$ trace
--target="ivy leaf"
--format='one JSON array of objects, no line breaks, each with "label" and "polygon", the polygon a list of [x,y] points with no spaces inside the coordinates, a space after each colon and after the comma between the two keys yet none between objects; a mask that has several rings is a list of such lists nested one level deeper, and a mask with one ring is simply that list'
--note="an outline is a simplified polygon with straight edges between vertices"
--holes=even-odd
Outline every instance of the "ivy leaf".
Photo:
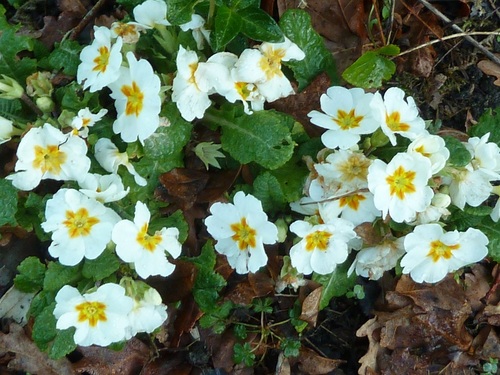
[{"label": "ivy leaf", "polygon": [[199,0],[167,0],[167,17],[168,21],[174,25],[180,25],[189,22],[193,13],[193,10],[196,4],[200,2]]},{"label": "ivy leaf", "polygon": [[29,293],[32,292],[36,292],[42,289],[46,269],[45,265],[41,263],[37,257],[32,256],[25,259],[21,262],[17,268],[19,274],[15,276],[14,283],[16,288],[23,292]]},{"label": "ivy leaf", "polygon": [[489,132],[490,134],[489,138],[489,142],[494,142],[498,145],[500,145],[500,128],[498,125],[500,122],[500,107],[495,108],[497,109],[492,110],[490,109],[483,114],[480,118],[477,124],[470,129],[470,136],[475,137],[481,137]]},{"label": "ivy leaf", "polygon": [[49,291],[57,291],[65,285],[72,284],[81,278],[81,270],[79,265],[71,267],[62,265],[58,262],[53,262],[48,265],[44,281],[43,289]]},{"label": "ivy leaf", "polygon": [[350,262],[347,261],[337,267],[331,274],[325,275],[313,274],[313,280],[322,284],[323,288],[321,296],[319,309],[321,310],[327,306],[332,298],[342,296],[354,287],[356,278],[356,274],[354,273],[347,277],[347,271],[350,266]]},{"label": "ivy leaf", "polygon": [[382,81],[390,79],[395,72],[396,68],[395,63],[383,55],[393,56],[399,54],[399,47],[391,44],[380,49],[366,52],[342,73],[342,77],[349,83],[355,86],[367,89],[370,88],[378,88],[382,86]]},{"label": "ivy leaf", "polygon": [[213,36],[213,40],[212,38],[214,50],[219,51],[223,50],[226,45],[240,32],[242,24],[242,19],[236,12],[226,6],[222,6],[218,8],[215,18],[215,24]]},{"label": "ivy leaf", "polygon": [[17,223],[15,215],[16,215],[18,202],[18,193],[16,188],[12,184],[10,180],[0,179],[0,226],[6,225],[6,224],[15,226]]},{"label": "ivy leaf", "polygon": [[82,275],[88,279],[92,279],[96,281],[101,280],[109,276],[119,269],[120,265],[120,262],[117,256],[110,249],[106,249],[100,256],[93,260],[85,259],[82,269]]},{"label": "ivy leaf", "polygon": [[242,20],[241,31],[243,34],[251,39],[258,41],[262,41],[276,43],[284,41],[283,33],[278,25],[270,15],[261,9],[259,8],[248,7],[243,11],[240,12],[240,19]]},{"label": "ivy leaf", "polygon": [[19,84],[24,85],[27,77],[31,74],[35,72],[37,67],[36,60],[25,57],[21,58],[19,56],[21,52],[29,51],[33,51],[34,43],[32,37],[17,35],[13,27],[5,30],[0,33],[0,46],[2,46],[0,53],[0,73],[8,76],[16,80]]},{"label": "ivy leaf", "polygon": [[220,111],[214,116],[216,111],[212,109],[206,113],[205,118],[217,125],[221,126],[222,130],[221,142],[223,149],[229,153],[233,158],[244,164],[255,162],[268,169],[275,169],[285,164],[292,156],[295,144],[292,139],[290,130],[293,126],[294,120],[291,116],[275,111],[260,111],[250,115],[242,115],[235,118],[233,113]]},{"label": "ivy leaf", "polygon": [[471,158],[471,154],[459,140],[453,137],[449,136],[444,136],[442,137],[445,141],[445,145],[450,152],[450,156],[448,160],[448,163],[454,166],[458,167],[462,167],[466,165],[470,162]]},{"label": "ivy leaf", "polygon": [[285,35],[302,49],[306,55],[304,59],[300,61],[295,61],[283,62],[293,71],[295,79],[297,80],[299,85],[298,90],[302,90],[309,85],[317,75],[324,71],[328,74],[332,82],[338,82],[338,78],[336,72],[335,64],[331,54],[326,48],[322,37],[312,27],[310,15],[305,11],[298,9],[288,9],[282,16],[279,23]]}]

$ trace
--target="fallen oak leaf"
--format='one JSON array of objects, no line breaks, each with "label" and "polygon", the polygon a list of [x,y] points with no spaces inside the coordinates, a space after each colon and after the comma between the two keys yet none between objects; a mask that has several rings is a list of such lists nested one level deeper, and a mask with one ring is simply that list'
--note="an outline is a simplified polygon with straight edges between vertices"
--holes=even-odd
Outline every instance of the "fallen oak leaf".
[{"label": "fallen oak leaf", "polygon": [[327,374],[336,369],[337,367],[345,362],[344,360],[340,360],[323,357],[317,354],[313,350],[303,347],[299,351],[298,363],[299,361],[299,369],[305,373],[311,375],[316,375]]},{"label": "fallen oak leaf", "polygon": [[[482,60],[477,63],[477,67],[484,73],[491,76],[493,76],[497,79],[493,82],[494,85],[499,86],[500,86],[500,66],[489,60]],[[496,54],[496,55],[500,57],[500,54]]]}]

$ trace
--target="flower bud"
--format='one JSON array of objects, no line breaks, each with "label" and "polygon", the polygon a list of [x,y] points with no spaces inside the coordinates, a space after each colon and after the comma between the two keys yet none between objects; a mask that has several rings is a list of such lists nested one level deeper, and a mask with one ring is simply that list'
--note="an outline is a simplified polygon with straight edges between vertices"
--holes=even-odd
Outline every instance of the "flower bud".
[{"label": "flower bud", "polygon": [[27,94],[32,97],[36,96],[40,97],[47,96],[51,96],[53,90],[53,86],[50,80],[50,72],[36,72],[27,77],[26,82],[27,83],[26,90]]},{"label": "flower bud", "polygon": [[53,110],[55,105],[54,104],[53,100],[49,97],[45,97],[47,96],[43,97],[40,97],[36,99],[36,104],[39,109],[44,113],[49,113]]},{"label": "flower bud", "polygon": [[20,86],[18,82],[12,78],[2,74],[2,79],[0,79],[0,98],[12,100],[21,98],[24,93],[24,89]]}]

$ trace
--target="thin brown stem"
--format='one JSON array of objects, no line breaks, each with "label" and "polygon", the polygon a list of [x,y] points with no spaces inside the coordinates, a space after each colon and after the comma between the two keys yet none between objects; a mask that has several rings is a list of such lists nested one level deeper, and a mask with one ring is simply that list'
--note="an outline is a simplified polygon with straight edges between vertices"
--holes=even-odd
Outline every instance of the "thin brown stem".
[{"label": "thin brown stem", "polygon": [[75,40],[90,22],[95,18],[97,14],[100,10],[106,3],[109,0],[98,0],[97,2],[92,8],[84,17],[75,28],[72,29],[69,35],[68,39],[73,40]]}]

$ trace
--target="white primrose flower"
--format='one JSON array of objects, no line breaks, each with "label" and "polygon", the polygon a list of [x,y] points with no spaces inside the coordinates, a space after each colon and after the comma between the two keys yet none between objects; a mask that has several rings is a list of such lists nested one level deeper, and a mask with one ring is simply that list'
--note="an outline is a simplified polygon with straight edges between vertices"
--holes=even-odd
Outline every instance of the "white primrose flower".
[{"label": "white primrose flower", "polygon": [[235,77],[236,81],[240,82],[255,83],[260,93],[264,96],[267,101],[272,102],[280,98],[288,96],[294,93],[291,83],[281,70],[281,61],[300,60],[305,58],[304,52],[294,43],[286,37],[284,41],[280,43],[271,43],[265,42],[259,45],[257,49],[245,49],[240,56],[239,60],[235,65],[236,72]]},{"label": "white primrose flower", "polygon": [[122,61],[121,49],[123,44],[122,40],[119,36],[112,45],[110,29],[104,27],[100,27],[94,26],[94,40],[91,45],[87,46],[81,51],[80,56],[81,63],[78,67],[77,74],[77,82],[83,85],[84,90],[88,88],[90,92],[95,92],[100,90],[104,87],[115,81],[120,75],[119,71]]},{"label": "white primrose flower", "polygon": [[261,202],[252,195],[246,195],[240,191],[234,195],[234,204],[228,203],[215,203],[210,208],[211,215],[205,219],[205,224],[210,235],[217,241],[215,248],[219,253],[226,255],[229,265],[240,274],[245,274],[249,272],[256,272],[267,263],[268,258],[264,248],[264,244],[274,244],[278,238],[278,229],[273,223],[269,222],[266,214],[263,210]]},{"label": "white primrose flower", "polygon": [[32,128],[24,135],[19,144],[17,151],[17,161],[15,167],[15,173],[5,177],[12,181],[13,185],[21,190],[31,190],[37,186],[44,179],[52,179],[61,181],[72,180],[77,180],[83,175],[87,173],[90,168],[91,160],[86,156],[87,150],[87,146],[84,140],[78,137],[69,137],[51,125],[47,123],[42,127]]},{"label": "white primrose flower", "polygon": [[380,122],[373,115],[373,110],[369,107],[373,97],[373,93],[365,93],[363,89],[359,88],[353,88],[349,89],[339,86],[329,87],[326,93],[321,95],[320,100],[322,112],[314,110],[308,113],[312,123],[323,128],[328,129],[321,137],[323,144],[327,147],[333,149],[338,147],[342,149],[348,149],[357,144],[360,140],[362,134],[370,134],[379,128]]},{"label": "white primrose flower", "polygon": [[133,10],[133,14],[137,24],[147,29],[151,29],[158,25],[170,26],[171,24],[167,19],[167,5],[165,1],[161,0],[146,0],[141,4],[137,5]]},{"label": "white primrose flower", "polygon": [[10,140],[15,131],[13,125],[12,121],[9,120],[1,116],[0,117],[0,144],[4,143]]},{"label": "white primrose flower", "polygon": [[146,28],[138,24],[134,23],[113,22],[110,29],[112,38],[116,38],[121,37],[123,42],[129,44],[133,44],[137,43],[140,38],[140,32]]},{"label": "white primrose flower", "polygon": [[73,189],[60,189],[52,198],[47,201],[45,212],[45,220],[41,225],[45,232],[52,232],[52,242],[48,250],[51,256],[58,258],[61,264],[71,266],[78,264],[83,258],[94,259],[101,255],[111,239],[111,232],[114,226],[120,219],[119,215],[99,202]]},{"label": "white primrose flower", "polygon": [[381,211],[375,207],[374,202],[373,194],[369,192],[359,192],[357,193],[347,194],[337,199],[320,203],[319,204],[319,213],[324,223],[330,223],[337,217],[350,221],[355,226],[365,222],[371,222],[381,215]]},{"label": "white primrose flower", "polygon": [[94,150],[94,155],[99,164],[108,172],[117,174],[120,165],[125,166],[129,173],[133,175],[135,182],[140,186],[147,186],[147,181],[137,173],[133,165],[130,163],[128,155],[126,152],[120,153],[117,147],[107,138],[100,138],[95,145]]},{"label": "white primrose flower", "polygon": [[[126,339],[129,339],[140,332],[151,333],[163,324],[166,320],[168,316],[167,311],[167,307],[162,303],[162,299],[159,293],[154,288],[150,287],[146,284],[139,281],[133,281],[133,283],[141,283],[140,285],[141,291],[135,295],[129,295],[134,301],[134,306],[128,315],[129,325],[126,332]],[[119,284],[124,286],[128,294],[126,279],[124,284],[122,279]]]},{"label": "white primrose flower", "polygon": [[467,143],[463,143],[464,145],[470,152],[472,157],[471,163],[475,170],[480,170],[484,173],[490,175],[492,179],[500,179],[500,148],[495,142],[487,142],[491,133],[487,133],[480,138],[476,137],[469,138]]},{"label": "white primrose flower", "polygon": [[429,223],[438,222],[441,218],[445,218],[450,215],[450,210],[449,212],[448,207],[451,203],[451,197],[447,194],[438,192],[434,194],[431,203],[424,211],[417,213],[415,221],[411,222],[412,225],[425,224]]},{"label": "white primrose flower", "polygon": [[[212,55],[207,61],[207,63],[214,63],[224,65],[228,70],[228,76],[221,79],[217,82],[214,88],[217,93],[225,97],[229,102],[234,103],[240,100],[243,104],[245,113],[252,114],[254,109],[256,111],[263,110],[265,99],[260,93],[256,85],[252,83],[242,82],[237,81],[234,67],[239,58],[235,55],[228,52],[222,52]],[[252,110],[250,110],[248,102],[251,104]]]},{"label": "white primrose flower", "polygon": [[384,272],[392,269],[396,266],[399,259],[405,254],[404,245],[404,237],[400,238],[394,239],[385,239],[380,243],[375,246],[367,247],[362,249],[358,252],[354,261],[348,271],[348,275],[351,275],[355,271],[357,275],[365,277],[371,280],[377,280],[381,278]]},{"label": "white primrose flower", "polygon": [[122,220],[115,225],[112,232],[112,239],[116,246],[116,253],[125,262],[133,263],[137,274],[144,279],[150,276],[155,275],[168,276],[174,271],[175,266],[167,260],[167,252],[171,257],[176,258],[181,254],[181,245],[178,240],[179,231],[176,227],[168,228],[163,228],[157,231],[153,235],[148,233],[150,218],[150,213],[146,205],[138,200],[135,207],[134,221],[126,220]]},{"label": "white primrose flower", "polygon": [[298,235],[302,239],[290,249],[290,256],[292,265],[301,273],[307,275],[313,272],[324,275],[331,273],[335,270],[337,265],[342,263],[347,259],[349,252],[348,242],[356,237],[354,230],[354,225],[348,221],[343,219],[334,219],[330,223],[326,224],[313,225],[305,221],[295,221],[290,226],[290,231]]},{"label": "white primrose flower", "polygon": [[211,104],[209,97],[215,87],[228,83],[229,77],[229,72],[227,67],[222,64],[210,62],[200,62],[196,52],[187,50],[180,45],[176,60],[177,68],[177,74],[173,81],[172,92],[172,101],[175,102],[183,118],[187,121],[192,121],[196,118],[200,119],[203,117],[206,110]]},{"label": "white primrose flower", "polygon": [[79,191],[87,196],[96,200],[102,203],[107,203],[120,200],[128,194],[130,188],[125,189],[121,178],[118,174],[114,173],[107,175],[102,175],[89,173],[77,182],[80,187]]},{"label": "white primrose flower", "polygon": [[314,169],[317,173],[318,177],[312,181],[309,187],[309,196],[318,201],[340,195],[367,188],[367,181],[368,169],[372,162],[363,153],[349,150],[337,150],[328,156],[323,163],[314,164]]},{"label": "white primrose flower", "polygon": [[73,128],[72,134],[77,135],[83,138],[87,138],[89,133],[89,127],[92,127],[95,123],[99,121],[107,114],[108,110],[106,109],[101,109],[97,114],[93,114],[87,107],[83,109],[79,110],[78,114],[73,119],[71,123],[71,127]]},{"label": "white primrose flower", "polygon": [[446,163],[449,158],[450,154],[449,150],[445,146],[445,142],[443,138],[439,136],[435,135],[427,134],[419,135],[415,140],[411,142],[407,149],[407,152],[417,152],[426,157],[431,161],[431,167],[433,175],[440,171],[445,167]]},{"label": "white primrose flower", "polygon": [[155,74],[152,67],[148,61],[143,59],[137,60],[132,52],[127,52],[127,58],[129,66],[120,68],[120,78],[108,86],[112,92],[110,96],[115,100],[115,105],[117,112],[117,118],[113,124],[113,130],[116,134],[120,134],[121,138],[126,142],[135,142],[138,138],[142,145],[145,139],[152,135],[158,127],[160,122],[159,115],[161,109],[160,86],[160,79]]},{"label": "white primrose flower", "polygon": [[424,120],[419,116],[418,109],[413,98],[409,96],[404,100],[405,92],[399,88],[393,87],[387,90],[383,96],[378,92],[374,94],[374,97],[370,105],[381,124],[381,128],[384,133],[389,139],[392,145],[396,145],[396,133],[404,137],[413,140],[418,136],[427,133]]},{"label": "white primrose flower", "polygon": [[204,26],[206,22],[200,15],[196,14],[192,14],[191,20],[188,22],[180,25],[180,28],[184,31],[192,30],[192,35],[196,42],[198,50],[203,50],[205,42],[210,43],[210,30],[206,29]]},{"label": "white primrose flower", "polygon": [[449,186],[449,193],[452,203],[461,209],[464,209],[466,203],[473,207],[477,207],[487,200],[491,193],[493,188],[490,182],[493,179],[490,173],[481,169],[475,170],[471,162],[464,167],[450,169],[451,177],[447,176],[443,178],[443,183]]},{"label": "white primrose flower", "polygon": [[94,345],[107,346],[112,343],[121,341],[126,339],[126,330],[129,324],[128,314],[131,312],[134,304],[133,299],[125,295],[125,289],[117,284],[109,283],[101,286],[94,292],[81,295],[77,288],[67,285],[63,286],[55,296],[56,304],[54,311],[54,315],[57,320],[56,328],[62,330],[71,327],[75,327],[76,329],[73,339],[77,345],[86,346]]},{"label": "white primrose flower", "polygon": [[428,181],[432,175],[430,160],[418,153],[397,153],[388,164],[378,159],[373,161],[368,170],[368,188],[373,193],[375,207],[382,211],[384,219],[389,213],[393,220],[400,223],[405,221],[410,222],[414,220],[417,213],[426,210],[430,204],[433,196],[433,191],[428,185]]},{"label": "white primrose flower", "polygon": [[402,259],[401,264],[404,274],[409,274],[413,280],[420,283],[423,282],[435,283],[441,280],[449,273],[457,270],[464,266],[480,261],[488,254],[487,245],[489,241],[485,234],[474,228],[470,228],[465,232],[452,231],[446,233],[439,224],[423,224],[415,227],[413,232],[405,236],[404,245],[406,253]]}]

